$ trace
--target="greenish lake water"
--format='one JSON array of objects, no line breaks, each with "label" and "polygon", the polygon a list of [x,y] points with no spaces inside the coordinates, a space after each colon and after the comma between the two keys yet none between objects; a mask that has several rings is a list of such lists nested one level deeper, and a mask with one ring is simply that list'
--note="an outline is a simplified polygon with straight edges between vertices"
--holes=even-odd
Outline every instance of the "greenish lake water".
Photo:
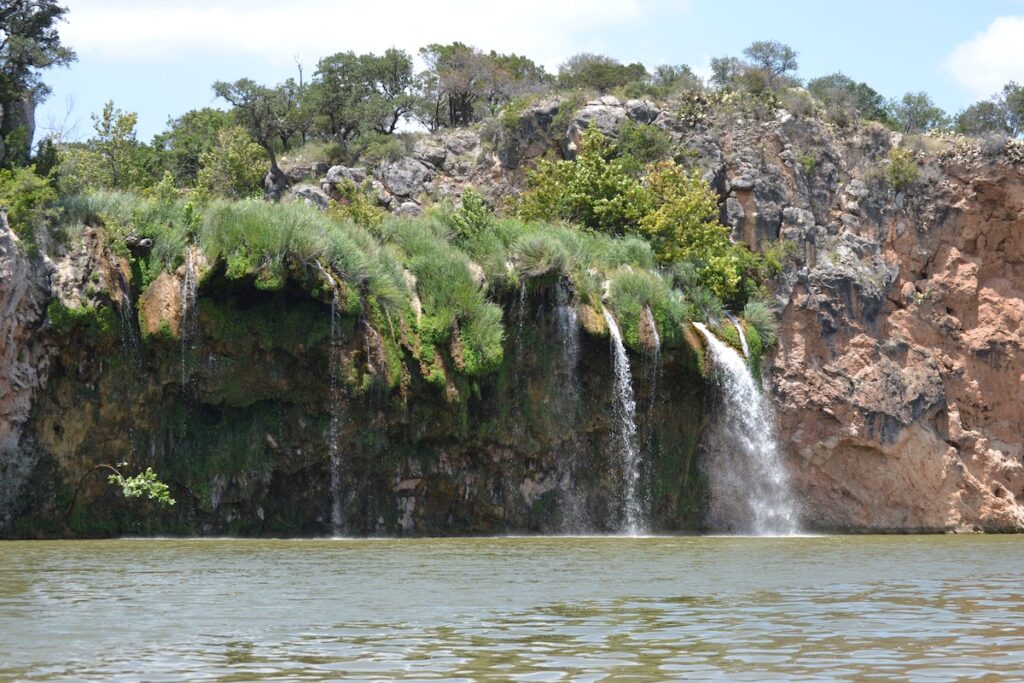
[{"label": "greenish lake water", "polygon": [[371,680],[494,681],[740,679],[987,679],[1024,676],[1024,538],[979,536],[838,536],[798,538],[678,537],[658,538],[504,538],[404,540],[132,540],[0,543],[0,680]]}]

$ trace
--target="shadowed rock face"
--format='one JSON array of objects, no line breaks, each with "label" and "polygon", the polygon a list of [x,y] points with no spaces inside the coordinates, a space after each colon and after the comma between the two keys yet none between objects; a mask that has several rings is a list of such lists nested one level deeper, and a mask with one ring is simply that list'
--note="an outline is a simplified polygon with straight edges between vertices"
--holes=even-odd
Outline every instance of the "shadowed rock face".
[{"label": "shadowed rock face", "polygon": [[[1,501],[12,511],[3,535],[160,533],[321,535],[331,533],[330,419],[331,411],[329,308],[298,290],[267,294],[207,273],[200,293],[196,335],[184,363],[178,338],[182,271],[155,279],[139,297],[142,343],[137,361],[125,350],[120,330],[93,326],[51,331],[53,356],[45,391],[37,391],[16,455],[25,472]],[[428,384],[410,360],[407,384],[399,391],[386,390],[384,373],[402,370],[387,366],[377,333],[351,316],[339,319],[340,395],[336,428],[341,464],[340,492],[345,533],[428,535],[564,531],[570,496],[577,530],[619,531],[622,480],[614,450],[614,378],[607,338],[580,333],[577,398],[567,403],[554,288],[538,287],[525,300],[526,325],[510,324],[504,370],[473,382],[452,374],[447,388]],[[652,529],[698,528],[702,491],[694,456],[703,413],[702,384],[691,350],[680,346],[663,353],[663,371],[676,381],[658,384],[656,397],[637,379],[638,398],[656,407],[637,422],[648,443],[644,488],[650,495]],[[69,521],[63,511],[80,476],[96,463],[122,461],[150,463],[170,485],[178,504],[168,510],[126,501],[99,477],[87,481]],[[122,291],[102,295],[119,301]],[[189,376],[182,388],[183,364]]]},{"label": "shadowed rock face", "polygon": [[[780,319],[779,345],[763,363],[764,385],[776,404],[781,449],[808,528],[856,530],[1024,530],[1024,254],[1024,182],[1019,159],[957,146],[922,159],[920,179],[898,194],[884,182],[885,156],[898,139],[880,126],[839,128],[782,113],[761,120],[742,112],[681,116],[641,101],[622,103],[606,97],[559,117],[559,99],[532,106],[485,144],[474,130],[452,131],[418,142],[410,156],[370,169],[330,168],[321,184],[327,194],[341,178],[367,179],[389,209],[413,213],[421,197],[456,197],[471,183],[495,201],[515,195],[536,156],[571,152],[577,135],[591,121],[610,130],[625,118],[658,126],[672,137],[722,196],[722,217],[737,239],[761,250],[778,238],[791,245],[791,257],[771,285]],[[181,347],[175,338],[181,273],[163,276],[134,296],[142,310],[142,358],[125,359],[119,331],[64,337],[43,322],[51,298],[109,306],[123,301],[127,269],[87,236],[85,247],[50,264],[32,262],[0,239],[0,467],[0,526],[6,534],[64,533],[59,505],[86,466],[139,450],[169,479],[180,501],[176,509],[139,517],[100,481],[90,482],[72,527],[86,533],[326,533],[330,527],[326,434],[330,418],[327,346],[315,330],[330,319],[325,306],[296,293],[273,296],[236,291],[211,279],[202,293],[188,401],[181,400]],[[565,405],[564,375],[550,366],[558,357],[551,290],[539,289],[531,294],[529,325],[509,324],[505,368],[491,378],[432,387],[413,366],[403,400],[382,391],[372,334],[352,318],[343,323],[345,392],[340,423],[345,461],[345,515],[350,533],[475,533],[559,530],[562,492],[583,492],[582,508],[596,531],[616,528],[616,474],[608,459],[613,375],[598,313],[581,309],[580,410]],[[641,411],[641,441],[656,443],[648,481],[655,529],[671,530],[702,528],[700,459],[714,458],[713,443],[698,445],[708,397],[689,350],[667,349],[652,413]],[[223,325],[225,316],[238,316],[249,335]],[[100,295],[87,293],[93,272]],[[584,460],[565,467],[567,452]]]}]

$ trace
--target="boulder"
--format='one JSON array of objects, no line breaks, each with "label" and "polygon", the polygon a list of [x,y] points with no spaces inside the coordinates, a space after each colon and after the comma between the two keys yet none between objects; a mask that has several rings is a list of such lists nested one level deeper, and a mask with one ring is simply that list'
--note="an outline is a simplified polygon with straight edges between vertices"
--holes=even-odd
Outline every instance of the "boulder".
[{"label": "boulder", "polygon": [[389,192],[397,197],[410,198],[418,196],[423,190],[424,184],[433,178],[433,173],[423,162],[411,157],[402,157],[393,161],[383,161],[375,170],[375,177],[382,182]]}]

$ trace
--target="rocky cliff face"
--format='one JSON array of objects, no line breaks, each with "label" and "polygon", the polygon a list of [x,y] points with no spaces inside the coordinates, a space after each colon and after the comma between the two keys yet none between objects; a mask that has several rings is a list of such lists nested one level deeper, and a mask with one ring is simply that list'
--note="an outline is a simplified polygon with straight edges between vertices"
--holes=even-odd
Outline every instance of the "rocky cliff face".
[{"label": "rocky cliff face", "polygon": [[[184,347],[179,340],[182,272],[157,279],[145,292],[132,291],[127,266],[88,242],[51,270],[13,251],[0,241],[3,347],[0,351],[0,435],[4,445],[0,527],[17,534],[61,533],[60,504],[89,464],[142,450],[178,492],[180,507],[139,520],[102,482],[92,482],[71,526],[83,532],[324,533],[330,530],[331,499],[340,496],[345,529],[354,533],[467,533],[562,530],[585,518],[588,529],[613,530],[621,508],[619,475],[608,448],[614,413],[609,347],[594,311],[579,311],[589,330],[581,338],[579,372],[569,377],[558,365],[560,338],[551,283],[530,290],[526,306],[503,301],[508,331],[505,369],[483,382],[452,384],[443,392],[423,382],[415,367],[401,397],[382,390],[372,331],[352,317],[341,324],[340,399],[331,391],[327,305],[288,290],[272,295],[236,288],[210,268],[202,286],[195,339]],[[517,193],[531,160],[543,154],[573,155],[580,132],[591,122],[611,136],[625,119],[659,126],[699,168],[722,196],[722,217],[737,240],[782,254],[783,265],[772,286],[780,321],[780,342],[763,364],[765,389],[774,399],[787,463],[810,529],[1024,531],[1024,284],[1024,179],[1020,156],[958,140],[926,139],[917,180],[897,193],[883,180],[887,154],[900,139],[878,126],[838,129],[811,118],[689,105],[669,112],[647,102],[601,98],[563,117],[557,99],[523,110],[517,124],[444,134],[420,141],[411,156],[369,168],[318,168],[320,184],[292,186],[294,197],[322,205],[342,178],[371,182],[382,205],[400,213],[416,214],[427,200],[457,196],[469,183],[484,190],[495,204]],[[642,437],[651,456],[646,479],[655,530],[701,529],[703,484],[699,461],[716,455],[698,446],[708,395],[690,349],[667,349],[660,383],[644,384],[643,357],[633,357]],[[111,314],[40,327],[51,288],[68,304],[75,297]],[[329,448],[332,410],[344,469],[339,488],[332,493]],[[141,305],[141,330],[129,304]]]}]

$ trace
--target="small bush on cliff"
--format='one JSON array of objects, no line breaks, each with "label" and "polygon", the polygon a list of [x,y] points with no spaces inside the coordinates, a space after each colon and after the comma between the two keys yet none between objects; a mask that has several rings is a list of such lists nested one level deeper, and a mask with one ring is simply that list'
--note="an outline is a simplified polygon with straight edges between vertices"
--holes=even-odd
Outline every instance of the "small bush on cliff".
[{"label": "small bush on cliff", "polygon": [[743,318],[748,325],[756,329],[760,340],[766,349],[774,346],[777,340],[778,323],[774,314],[766,303],[761,301],[749,301],[743,309]]},{"label": "small bush on cliff", "polygon": [[913,155],[909,150],[895,148],[889,151],[887,164],[884,173],[887,180],[897,192],[901,192],[915,182],[919,174],[919,170]]},{"label": "small bush on cliff", "polygon": [[35,246],[37,233],[47,222],[56,218],[60,212],[56,206],[57,194],[48,180],[36,174],[33,165],[26,168],[0,169],[0,207],[6,211],[10,227],[30,249]]},{"label": "small bush on cliff", "polygon": [[621,234],[635,230],[641,218],[653,208],[652,197],[621,158],[614,158],[615,146],[592,125],[582,135],[576,161],[539,161],[536,169],[528,174],[528,190],[521,196],[517,209],[519,215],[528,220],[564,220],[612,234]]}]

